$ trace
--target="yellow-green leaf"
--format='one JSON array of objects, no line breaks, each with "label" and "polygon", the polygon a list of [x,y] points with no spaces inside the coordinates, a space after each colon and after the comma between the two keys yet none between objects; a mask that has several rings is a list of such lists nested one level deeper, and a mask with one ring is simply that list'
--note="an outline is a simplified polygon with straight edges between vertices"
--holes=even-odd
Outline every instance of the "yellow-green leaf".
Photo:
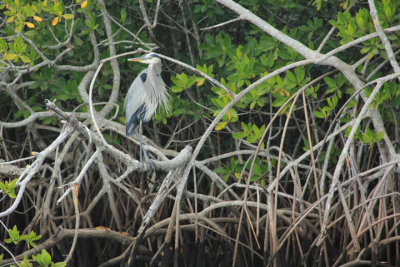
[{"label": "yellow-green leaf", "polygon": [[27,56],[21,55],[18,57],[25,63],[29,63],[31,61]]},{"label": "yellow-green leaf", "polygon": [[16,58],[17,58],[18,55],[13,53],[8,53],[10,54],[5,54],[3,58],[3,59],[8,60],[12,60]]},{"label": "yellow-green leaf", "polygon": [[6,23],[10,23],[14,20],[14,16],[9,17],[6,21],[8,22]]},{"label": "yellow-green leaf", "polygon": [[197,86],[202,86],[204,83],[205,79],[204,78],[200,79],[197,83]]},{"label": "yellow-green leaf", "polygon": [[24,24],[18,24],[15,28],[14,32],[15,31],[17,33],[21,31],[24,26]]},{"label": "yellow-green leaf", "polygon": [[28,26],[28,28],[35,28],[35,25],[33,23],[27,22],[24,24]]},{"label": "yellow-green leaf", "polygon": [[61,16],[65,19],[73,19],[74,15],[73,17],[73,14],[65,14]]},{"label": "yellow-green leaf", "polygon": [[287,95],[285,96],[289,97],[290,95],[290,93],[286,90],[282,88],[280,91],[280,95],[283,96]]},{"label": "yellow-green leaf", "polygon": [[34,15],[33,18],[35,21],[41,22],[42,20],[42,18],[38,16]]},{"label": "yellow-green leaf", "polygon": [[225,128],[228,123],[227,121],[222,121],[224,122],[220,122],[215,128],[216,131],[219,131]]},{"label": "yellow-green leaf", "polygon": [[81,8],[85,8],[87,6],[88,2],[87,0],[83,1],[81,4]]},{"label": "yellow-green leaf", "polygon": [[56,18],[53,18],[52,22],[52,26],[56,26],[58,23],[59,17],[54,17]]}]

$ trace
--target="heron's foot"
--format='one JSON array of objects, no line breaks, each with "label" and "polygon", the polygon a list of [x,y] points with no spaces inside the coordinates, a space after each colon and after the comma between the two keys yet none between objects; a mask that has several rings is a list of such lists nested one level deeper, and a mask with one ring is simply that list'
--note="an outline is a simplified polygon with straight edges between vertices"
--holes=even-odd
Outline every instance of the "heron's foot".
[{"label": "heron's foot", "polygon": [[145,163],[149,164],[153,171],[155,172],[156,168],[155,170],[155,164],[154,166],[153,160],[152,160],[148,159],[150,160],[145,160]]},{"label": "heron's foot", "polygon": [[[155,166],[153,162],[149,157],[146,150],[144,149],[142,150],[144,158],[144,162],[150,165],[153,170],[154,172],[155,170]],[[142,163],[142,159],[141,157],[141,161]]]}]

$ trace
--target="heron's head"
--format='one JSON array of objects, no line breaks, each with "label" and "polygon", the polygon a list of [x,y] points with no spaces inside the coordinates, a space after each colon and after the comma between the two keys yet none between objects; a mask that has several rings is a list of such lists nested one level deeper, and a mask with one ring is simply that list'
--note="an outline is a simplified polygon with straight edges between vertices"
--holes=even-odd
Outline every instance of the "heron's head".
[{"label": "heron's head", "polygon": [[147,64],[157,64],[161,62],[160,58],[157,54],[153,53],[149,53],[151,54],[146,54],[146,55],[142,57],[132,58],[128,59],[128,61],[137,62],[139,62]]}]

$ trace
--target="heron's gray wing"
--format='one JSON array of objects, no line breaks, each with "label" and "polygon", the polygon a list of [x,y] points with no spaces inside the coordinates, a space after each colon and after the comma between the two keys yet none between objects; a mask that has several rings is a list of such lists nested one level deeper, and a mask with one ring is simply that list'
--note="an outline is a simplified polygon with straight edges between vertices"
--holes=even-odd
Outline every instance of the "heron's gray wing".
[{"label": "heron's gray wing", "polygon": [[127,95],[125,99],[126,121],[126,135],[130,136],[134,135],[136,128],[144,117],[146,110],[146,98],[147,82],[146,84],[147,68],[138,75],[130,87],[128,91]]}]

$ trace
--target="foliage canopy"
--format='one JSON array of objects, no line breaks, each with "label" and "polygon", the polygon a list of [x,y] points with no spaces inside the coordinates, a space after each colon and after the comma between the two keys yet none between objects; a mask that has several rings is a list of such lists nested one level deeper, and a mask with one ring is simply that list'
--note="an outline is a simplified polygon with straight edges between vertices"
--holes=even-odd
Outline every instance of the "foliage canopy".
[{"label": "foliage canopy", "polygon": [[[394,0],[344,1],[246,0],[157,1],[49,0],[5,0],[0,3],[1,16],[0,37],[0,188],[2,195],[2,225],[1,238],[7,245],[2,262],[29,266],[28,257],[45,266],[64,266],[67,262],[82,266],[111,265],[134,256],[135,263],[217,264],[312,265],[400,263],[398,232],[399,197],[400,91],[399,84],[400,2]],[[137,140],[125,137],[123,100],[132,81],[144,66],[127,62],[126,57],[155,50],[163,59],[163,77],[170,89],[171,113],[159,111],[146,129],[146,144],[155,163],[156,171],[138,160]],[[78,252],[94,246],[92,259]],[[169,180],[175,185],[163,192]],[[43,250],[34,250],[39,241]],[[140,242],[141,230],[146,241]],[[140,244],[139,251],[130,250]]]}]

